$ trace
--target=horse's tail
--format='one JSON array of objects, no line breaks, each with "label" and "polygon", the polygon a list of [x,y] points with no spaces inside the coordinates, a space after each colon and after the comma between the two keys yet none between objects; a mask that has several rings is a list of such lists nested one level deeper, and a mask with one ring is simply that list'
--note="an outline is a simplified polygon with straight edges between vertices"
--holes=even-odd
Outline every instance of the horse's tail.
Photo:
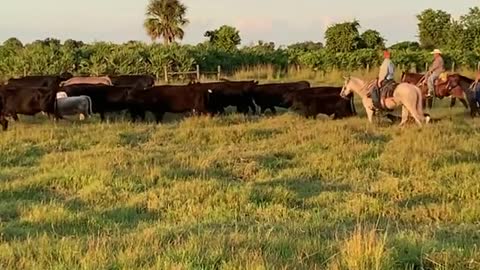
[{"label": "horse's tail", "polygon": [[430,118],[430,115],[426,114],[424,114],[423,107],[422,92],[420,88],[416,86],[415,85],[417,95],[416,106],[417,112],[421,118],[422,117],[424,119],[426,117]]}]

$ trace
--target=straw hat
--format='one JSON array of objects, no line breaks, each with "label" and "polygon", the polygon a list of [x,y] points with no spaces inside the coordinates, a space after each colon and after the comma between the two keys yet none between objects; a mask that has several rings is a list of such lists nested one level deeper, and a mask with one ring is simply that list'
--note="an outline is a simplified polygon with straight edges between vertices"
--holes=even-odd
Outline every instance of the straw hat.
[{"label": "straw hat", "polygon": [[434,49],[434,51],[430,53],[433,54],[442,54],[442,52],[438,49]]}]

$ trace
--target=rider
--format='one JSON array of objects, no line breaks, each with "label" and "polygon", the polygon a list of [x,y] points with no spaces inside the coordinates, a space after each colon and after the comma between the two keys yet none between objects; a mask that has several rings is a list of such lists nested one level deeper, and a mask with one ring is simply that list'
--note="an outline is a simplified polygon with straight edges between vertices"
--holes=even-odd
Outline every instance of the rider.
[{"label": "rider", "polygon": [[378,77],[377,86],[377,87],[381,88],[382,87],[394,79],[395,66],[391,60],[391,55],[390,51],[388,49],[384,50],[384,60],[380,68]]},{"label": "rider", "polygon": [[435,88],[435,82],[440,76],[444,71],[445,73],[444,61],[442,57],[442,53],[439,49],[435,49],[431,54],[435,55],[434,56],[434,60],[431,67],[430,68],[426,75],[428,79],[428,93],[427,97],[429,97],[433,96]]},{"label": "rider", "polygon": [[372,95],[371,96],[374,104],[380,104],[380,95],[378,89],[382,88],[390,82],[392,82],[394,79],[395,66],[391,60],[391,54],[389,50],[385,49],[383,53],[384,55],[384,60],[380,68],[378,76],[376,88],[372,91]]}]

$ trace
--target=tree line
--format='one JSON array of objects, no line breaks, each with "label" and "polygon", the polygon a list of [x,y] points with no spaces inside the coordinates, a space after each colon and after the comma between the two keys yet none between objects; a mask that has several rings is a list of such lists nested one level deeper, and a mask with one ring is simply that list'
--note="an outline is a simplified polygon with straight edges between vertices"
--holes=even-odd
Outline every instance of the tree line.
[{"label": "tree line", "polygon": [[[205,32],[205,41],[196,45],[182,45],[176,42],[184,37],[183,27],[189,22],[185,15],[187,8],[177,0],[152,0],[148,6],[144,26],[152,40],[163,39],[164,43],[155,43],[149,44],[138,41],[117,44],[106,42],[97,42],[90,44],[70,39],[63,42],[52,37],[23,45],[16,37],[6,40],[0,47],[0,76],[4,78],[26,75],[57,74],[66,71],[79,75],[130,74],[151,74],[161,78],[165,67],[172,71],[188,71],[199,65],[203,71],[215,71],[219,65],[227,73],[243,68],[261,65],[269,65],[279,70],[287,71],[292,66],[328,72],[333,69],[354,70],[378,66],[382,60],[381,50],[385,47],[385,40],[377,30],[369,29],[361,33],[361,26],[359,21],[337,23],[328,27],[325,33],[325,43],[309,41],[283,46],[277,46],[272,42],[259,41],[252,45],[240,47],[241,39],[240,33],[236,28],[226,25]],[[390,46],[395,64],[405,70],[410,69],[421,71],[425,69],[425,63],[431,62],[430,50],[434,48],[443,49],[447,67],[457,67],[475,69],[480,61],[480,9],[475,7],[455,21],[446,11],[427,9],[417,16],[418,24],[419,42],[405,41]]]}]

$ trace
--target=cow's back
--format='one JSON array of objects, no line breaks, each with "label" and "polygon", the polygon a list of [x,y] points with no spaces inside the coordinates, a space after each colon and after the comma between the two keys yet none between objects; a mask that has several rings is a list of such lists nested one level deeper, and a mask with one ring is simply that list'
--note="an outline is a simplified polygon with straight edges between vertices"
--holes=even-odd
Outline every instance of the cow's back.
[{"label": "cow's back", "polygon": [[117,76],[109,76],[113,85],[118,86],[126,87],[130,87],[138,89],[144,89],[148,88],[153,87],[155,83],[155,79],[153,76],[147,75],[121,75]]},{"label": "cow's back", "polygon": [[57,76],[25,76],[27,77],[16,78],[12,78],[8,80],[7,85],[11,86],[24,87],[52,87],[57,85],[61,82],[61,78]]}]

